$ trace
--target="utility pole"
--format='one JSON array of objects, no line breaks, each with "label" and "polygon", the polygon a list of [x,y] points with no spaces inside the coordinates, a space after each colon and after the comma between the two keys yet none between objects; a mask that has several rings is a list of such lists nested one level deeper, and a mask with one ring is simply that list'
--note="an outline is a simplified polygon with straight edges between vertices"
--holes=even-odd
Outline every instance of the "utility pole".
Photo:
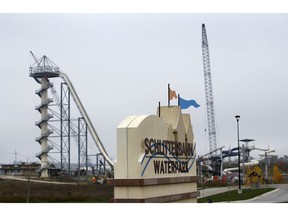
[{"label": "utility pole", "polygon": [[18,154],[16,150],[16,148],[14,152],[15,158],[15,162],[17,165],[17,154]]}]

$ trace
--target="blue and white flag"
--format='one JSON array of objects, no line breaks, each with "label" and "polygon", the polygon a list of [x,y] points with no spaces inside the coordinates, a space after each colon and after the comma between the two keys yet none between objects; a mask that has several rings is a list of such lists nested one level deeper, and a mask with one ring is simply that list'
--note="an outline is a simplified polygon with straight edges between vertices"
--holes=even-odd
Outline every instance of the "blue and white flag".
[{"label": "blue and white flag", "polygon": [[186,100],[182,98],[179,96],[179,105],[181,108],[182,109],[186,109],[190,107],[191,106],[192,106],[196,108],[200,107],[200,105],[194,100]]}]

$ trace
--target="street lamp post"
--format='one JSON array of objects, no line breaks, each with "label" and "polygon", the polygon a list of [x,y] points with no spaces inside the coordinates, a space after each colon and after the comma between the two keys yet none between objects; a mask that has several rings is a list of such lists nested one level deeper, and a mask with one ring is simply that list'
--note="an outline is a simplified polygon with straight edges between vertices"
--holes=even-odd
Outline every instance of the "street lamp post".
[{"label": "street lamp post", "polygon": [[237,115],[235,117],[237,121],[237,134],[238,150],[238,181],[239,185],[238,194],[241,194],[242,193],[241,184],[240,169],[240,153],[239,138],[239,121],[240,117],[241,116]]},{"label": "street lamp post", "polygon": [[267,151],[265,151],[265,183],[268,184],[268,164]]}]

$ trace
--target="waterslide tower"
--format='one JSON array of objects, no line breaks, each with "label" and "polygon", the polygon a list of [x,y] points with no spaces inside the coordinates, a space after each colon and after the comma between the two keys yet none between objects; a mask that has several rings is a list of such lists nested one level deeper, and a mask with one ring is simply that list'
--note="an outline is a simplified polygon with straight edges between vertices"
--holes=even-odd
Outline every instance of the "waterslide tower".
[{"label": "waterslide tower", "polygon": [[48,90],[51,86],[49,78],[59,77],[60,73],[59,67],[52,62],[48,57],[44,55],[43,57],[38,60],[35,57],[32,52],[31,53],[34,58],[35,62],[29,69],[30,73],[30,77],[32,77],[41,85],[40,89],[35,92],[41,99],[40,105],[35,108],[41,115],[41,120],[35,123],[41,130],[40,136],[35,139],[41,146],[41,152],[37,156],[41,162],[41,177],[48,177],[49,175],[48,170],[49,166],[48,157],[48,153],[53,147],[48,144],[48,137],[53,131],[48,129],[48,123],[49,119],[53,118],[53,115],[48,112],[48,105],[54,100],[48,97]]},{"label": "waterslide tower", "polygon": [[[93,163],[88,158],[96,156],[96,170],[99,170],[99,156],[101,156],[100,162],[103,162],[104,168],[104,172],[106,172],[106,160],[112,171],[114,164],[112,160],[109,156],[94,127],[72,83],[66,74],[62,72],[58,66],[54,63],[45,55],[39,59],[35,57],[30,50],[35,62],[29,69],[30,73],[29,76],[34,78],[36,82],[40,84],[41,88],[35,92],[41,99],[40,105],[36,107],[42,118],[35,124],[40,128],[41,132],[40,136],[35,139],[41,146],[41,152],[35,156],[41,160],[41,177],[49,177],[49,174],[58,174],[59,168],[61,172],[61,175],[66,174],[71,175],[74,171],[78,171],[78,176],[80,180],[81,167],[85,166],[86,172],[82,175],[87,175],[88,171],[88,164],[89,162],[92,170]],[[71,95],[81,116],[78,118],[71,118],[70,113],[70,95]],[[62,79],[60,99],[53,84],[49,79],[58,77]],[[75,152],[78,157],[78,168],[72,167],[71,164],[71,155],[75,156]],[[88,152],[88,131],[96,145],[97,149],[93,148],[95,146],[89,145],[89,155]],[[50,89],[54,99],[48,97],[48,91]],[[71,145],[72,137],[73,139],[76,145]],[[74,122],[78,120],[78,124]]]}]

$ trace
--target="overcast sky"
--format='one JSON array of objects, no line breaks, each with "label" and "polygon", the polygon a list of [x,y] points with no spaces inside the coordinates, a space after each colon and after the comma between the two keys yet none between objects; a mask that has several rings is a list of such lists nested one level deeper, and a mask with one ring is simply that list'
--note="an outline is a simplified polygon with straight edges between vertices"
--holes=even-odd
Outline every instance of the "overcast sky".
[{"label": "overcast sky", "polygon": [[[235,115],[240,115],[240,139],[248,138],[255,139],[254,145],[259,148],[274,147],[279,156],[288,155],[287,143],[288,119],[287,113],[288,107],[287,97],[288,87],[287,53],[288,47],[288,14],[195,14],[191,13],[155,14],[124,14],[0,14],[0,63],[1,67],[0,116],[0,164],[13,162],[15,149],[19,160],[39,161],[34,155],[40,151],[40,146],[34,139],[40,135],[40,129],[34,125],[41,118],[34,106],[40,105],[40,99],[34,92],[41,87],[29,75],[29,66],[34,62],[29,52],[31,49],[37,57],[46,55],[58,65],[70,78],[108,153],[114,161],[116,157],[116,130],[121,121],[131,114],[155,114],[159,100],[162,105],[167,105],[167,84],[185,99],[195,99],[201,106],[197,109],[190,107],[182,112],[191,114],[198,154],[202,155],[209,152],[208,135],[204,132],[207,127],[204,80],[201,41],[201,25],[205,22],[208,37],[215,109],[217,141],[218,148],[224,145],[226,149],[237,146],[237,136]],[[79,117],[79,113],[74,110],[73,116]],[[254,151],[252,155],[256,157],[260,151]],[[178,102],[174,100],[170,103],[175,106]],[[53,83],[60,79],[52,79]]]}]

